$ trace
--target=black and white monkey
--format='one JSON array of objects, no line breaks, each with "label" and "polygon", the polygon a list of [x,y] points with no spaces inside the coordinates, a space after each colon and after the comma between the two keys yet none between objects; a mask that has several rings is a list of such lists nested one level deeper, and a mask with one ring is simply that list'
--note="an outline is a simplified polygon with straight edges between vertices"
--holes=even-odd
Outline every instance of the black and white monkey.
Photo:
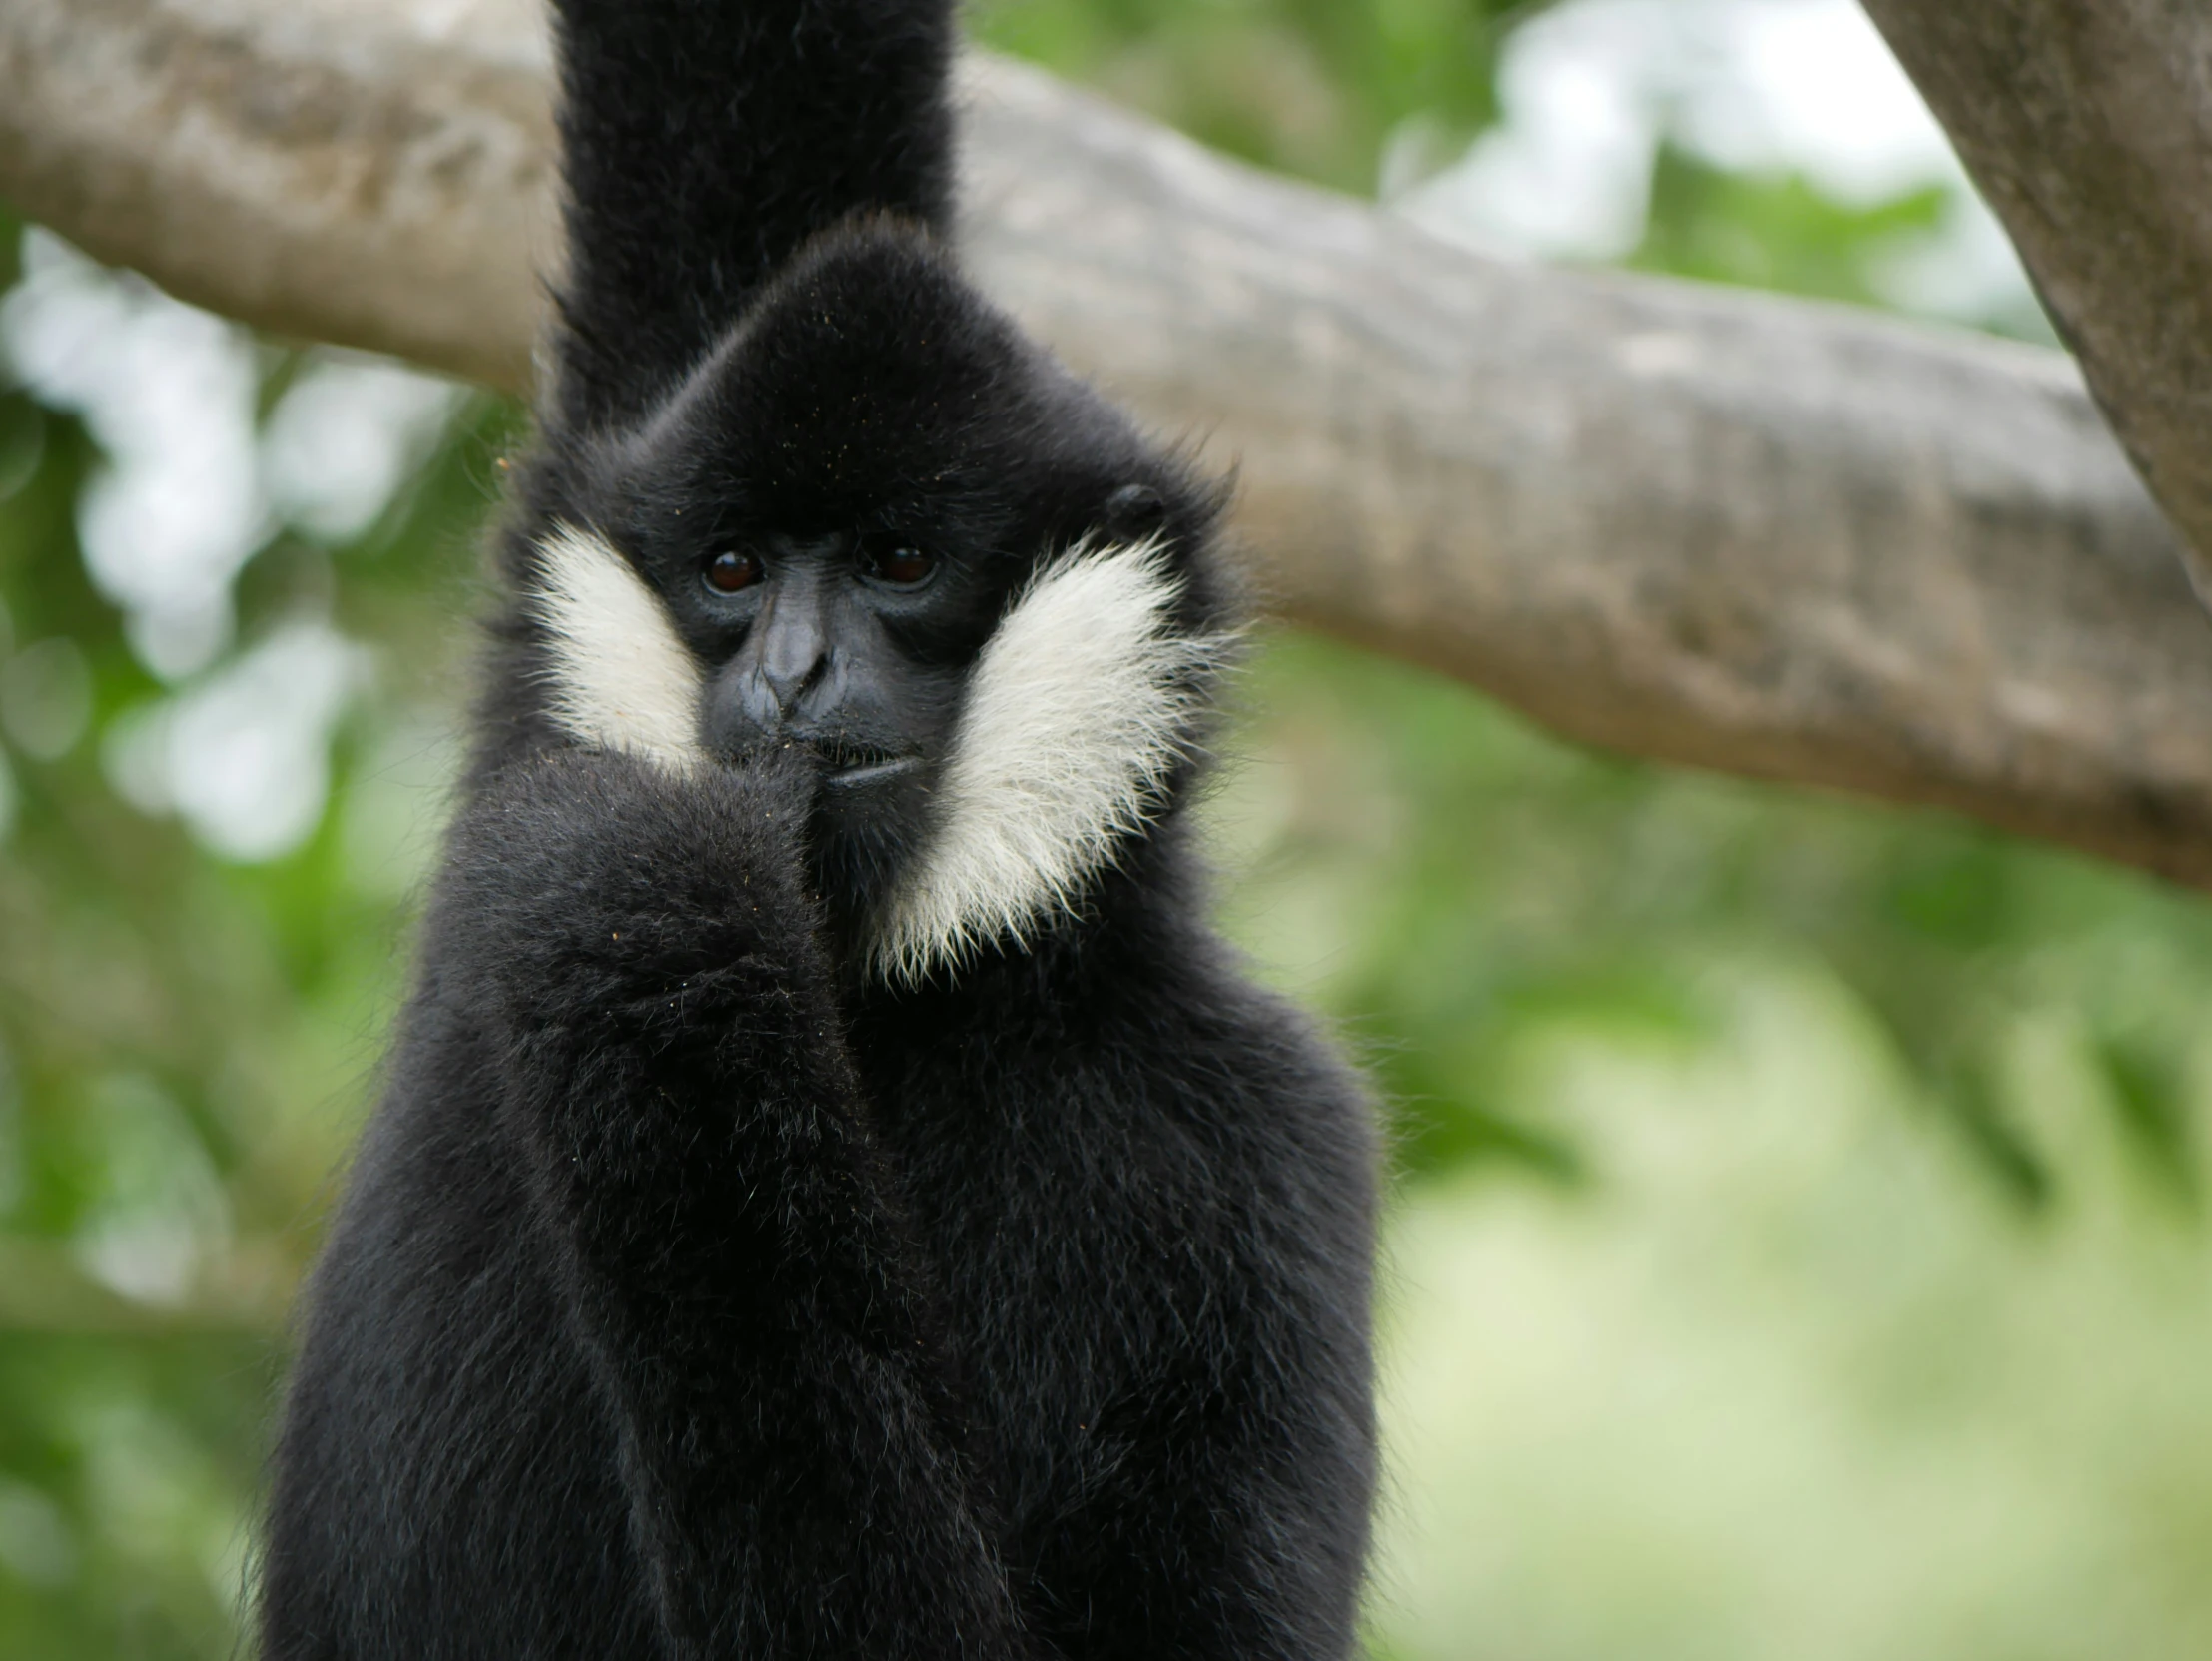
[{"label": "black and white monkey", "polygon": [[264,1661],[676,1661],[1338,1659],[1352,1650],[1374,1472],[1368,1321],[1375,1149],[1361,1088],[1300,1017],[1249,984],[1207,928],[1186,811],[1235,604],[1214,550],[1220,495],[1052,362],[962,280],[950,255],[949,0],[558,0],[570,252],[542,423],[499,546],[506,585],[468,774],[422,933],[420,977],[310,1301],[277,1449],[259,1596]]}]

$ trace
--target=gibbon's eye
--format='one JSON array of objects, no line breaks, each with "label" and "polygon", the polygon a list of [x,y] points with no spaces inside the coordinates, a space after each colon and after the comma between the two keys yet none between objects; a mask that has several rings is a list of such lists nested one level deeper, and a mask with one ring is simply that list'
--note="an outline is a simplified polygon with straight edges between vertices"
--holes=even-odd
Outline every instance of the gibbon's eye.
[{"label": "gibbon's eye", "polygon": [[864,549],[861,554],[861,565],[866,574],[884,583],[902,587],[915,587],[934,575],[938,561],[931,555],[910,545],[882,549]]},{"label": "gibbon's eye", "polygon": [[709,589],[719,594],[734,594],[759,582],[765,573],[759,557],[730,550],[725,550],[712,556],[703,568],[702,577]]}]

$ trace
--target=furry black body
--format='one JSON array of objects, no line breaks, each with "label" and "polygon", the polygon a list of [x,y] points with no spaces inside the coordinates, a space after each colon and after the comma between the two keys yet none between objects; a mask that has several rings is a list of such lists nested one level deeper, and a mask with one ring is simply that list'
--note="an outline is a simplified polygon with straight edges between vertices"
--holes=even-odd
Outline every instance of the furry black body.
[{"label": "furry black body", "polygon": [[[1209,555],[1218,500],[975,297],[937,246],[949,203],[946,8],[926,0],[563,0],[572,264],[543,433],[501,545],[512,605],[498,621],[473,762],[424,927],[420,979],[312,1297],[278,1451],[261,1595],[267,1659],[1342,1657],[1351,1650],[1373,1475],[1368,1318],[1374,1156],[1360,1088],[1296,1014],[1248,985],[1207,930],[1184,818],[1195,727],[1078,893],[900,975],[870,950],[888,908],[962,822],[950,806],[992,648],[1055,558],[1086,538],[1142,536],[1166,563],[1114,565],[1125,583],[1166,572],[1161,629],[1217,631],[1233,605]],[[658,757],[584,731],[547,688],[574,647],[536,604],[561,527],[582,525],[628,563],[697,674],[696,746]],[[876,542],[931,550],[921,583],[866,576]],[[698,585],[701,564],[736,546],[758,574],[731,595]]]}]

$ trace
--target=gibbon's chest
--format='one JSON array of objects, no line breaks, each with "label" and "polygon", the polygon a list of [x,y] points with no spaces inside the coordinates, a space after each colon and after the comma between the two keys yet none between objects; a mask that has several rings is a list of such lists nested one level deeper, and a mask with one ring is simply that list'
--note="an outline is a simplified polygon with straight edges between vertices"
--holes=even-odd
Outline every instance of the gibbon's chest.
[{"label": "gibbon's chest", "polygon": [[[938,1288],[976,1428],[999,1459],[1015,1515],[1051,1505],[1055,1493],[1077,1482],[1101,1431],[1168,1380],[1205,1366],[1224,1338],[1214,1327],[1252,1266],[1240,1260],[1230,1220],[1241,1208],[1246,1175],[1211,1158],[1153,1091],[1129,1092],[1129,1069],[1078,1044],[1044,1061],[1026,1046],[1010,1045],[996,1059],[965,1044],[944,1066],[912,1065],[869,1081],[887,1153]],[[856,1034],[855,1054],[869,1055],[866,1039]]]}]

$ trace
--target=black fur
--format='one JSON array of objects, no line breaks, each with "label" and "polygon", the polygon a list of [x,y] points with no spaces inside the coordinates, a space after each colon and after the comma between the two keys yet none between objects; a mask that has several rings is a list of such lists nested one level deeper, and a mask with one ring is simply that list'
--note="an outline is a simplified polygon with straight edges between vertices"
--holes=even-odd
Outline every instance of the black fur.
[{"label": "black fur", "polygon": [[[1217,625],[1233,606],[1210,553],[1217,496],[1030,346],[962,282],[936,241],[948,211],[947,8],[933,0],[562,0],[572,266],[545,428],[502,547],[511,591],[528,590],[540,537],[555,520],[595,527],[656,587],[709,676],[709,766],[685,779],[565,740],[541,708],[544,642],[519,602],[498,620],[475,757],[425,926],[419,983],[312,1297],[277,1454],[260,1600],[266,1661],[532,1658],[1330,1658],[1351,1651],[1374,1472],[1368,1327],[1374,1155],[1361,1091],[1299,1016],[1247,984],[1206,928],[1177,785],[1074,918],[909,990],[870,977],[858,945],[871,905],[932,831],[929,791],[974,656],[1031,569],[1088,530],[1166,534],[1187,577],[1185,626]],[[777,586],[809,560],[832,572],[879,535],[930,547],[945,569],[917,598],[839,582],[823,710],[760,711],[741,697]],[[923,758],[909,784],[833,810],[826,771],[856,746]],[[778,574],[755,605],[700,596],[700,559],[728,545],[760,550]]]},{"label": "black fur", "polygon": [[738,318],[747,299],[802,243],[859,209],[895,214],[942,236],[951,206],[951,117],[946,78],[953,38],[951,7],[934,0],[566,0],[554,8],[562,49],[561,127],[569,192],[569,261],[558,407],[566,423],[581,427],[638,416]]}]

